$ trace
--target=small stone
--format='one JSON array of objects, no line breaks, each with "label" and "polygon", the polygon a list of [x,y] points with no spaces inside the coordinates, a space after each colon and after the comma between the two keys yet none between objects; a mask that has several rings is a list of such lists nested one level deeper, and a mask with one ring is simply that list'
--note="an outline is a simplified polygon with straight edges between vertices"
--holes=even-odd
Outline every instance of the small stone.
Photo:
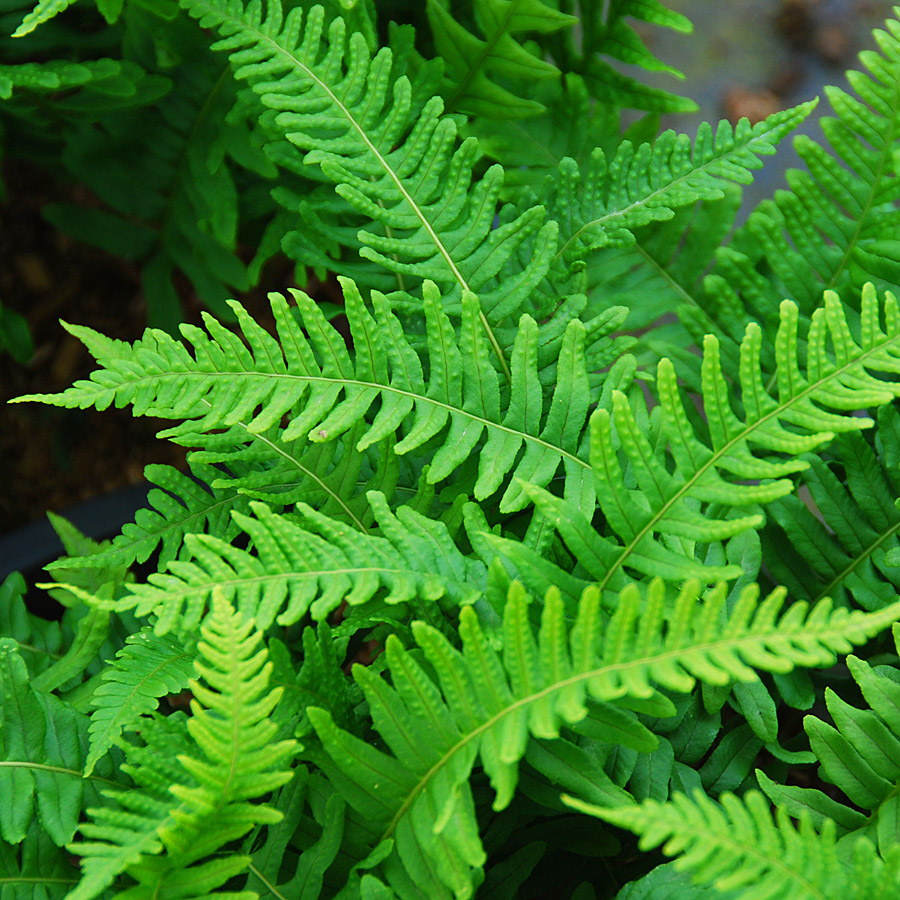
[{"label": "small stone", "polygon": [[781,106],[779,99],[774,92],[768,89],[750,89],[742,87],[732,87],[723,95],[722,104],[724,114],[733,124],[742,118],[747,118],[751,124],[756,124],[779,110]]}]

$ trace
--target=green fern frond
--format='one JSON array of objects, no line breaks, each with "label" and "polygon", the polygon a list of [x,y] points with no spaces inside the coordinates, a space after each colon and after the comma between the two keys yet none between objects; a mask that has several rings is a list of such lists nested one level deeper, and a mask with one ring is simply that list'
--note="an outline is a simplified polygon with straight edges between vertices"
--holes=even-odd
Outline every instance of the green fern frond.
[{"label": "green fern frond", "polygon": [[7,800],[0,804],[0,837],[9,844],[17,844],[25,839],[33,822],[39,820],[43,830],[57,846],[64,846],[72,837],[77,827],[87,790],[88,799],[95,796],[94,783],[115,784],[108,780],[109,768],[104,766],[101,774],[89,781],[82,774],[87,742],[88,719],[55,696],[32,688],[28,671],[15,641],[3,637],[0,641],[0,753],[0,793]]},{"label": "green fern frond", "polygon": [[195,629],[210,598],[218,591],[264,631],[274,622],[283,625],[295,624],[309,612],[317,621],[325,618],[345,600],[351,605],[363,604],[382,588],[388,590],[383,600],[391,605],[420,599],[433,601],[445,596],[456,604],[473,600],[484,577],[482,566],[461,556],[443,525],[402,508],[394,516],[380,494],[368,496],[383,536],[365,535],[333,521],[301,503],[298,508],[303,526],[272,512],[265,504],[251,503],[252,516],[234,514],[235,522],[253,540],[253,553],[210,535],[186,535],[185,546],[191,557],[170,563],[168,573],[150,575],[148,583],[129,585],[127,593],[114,603],[116,610],[135,609],[138,615],[156,615],[155,631],[160,635],[172,629],[187,633]]},{"label": "green fern frond", "polygon": [[580,40],[568,30],[554,36],[547,43],[554,57],[563,69],[580,74],[588,84],[592,95],[603,103],[613,107],[670,112],[694,112],[698,107],[692,100],[646,84],[620,71],[601,57],[605,56],[650,71],[663,71],[678,78],[684,78],[681,72],[657,59],[644,44],[642,26],[634,27],[629,19],[682,32],[692,32],[692,23],[682,14],[666,7],[657,0],[577,0],[564,0],[559,5],[564,12],[579,12],[581,21]]},{"label": "green fern frond", "polygon": [[877,609],[893,601],[900,591],[900,571],[888,555],[900,551],[900,511],[896,505],[900,492],[900,416],[892,404],[879,408],[874,447],[859,434],[842,435],[835,444],[833,460],[809,457],[810,468],[802,475],[802,483],[808,488],[818,516],[797,496],[784,497],[769,508],[778,529],[767,528],[763,535],[767,565],[773,576],[794,595],[814,599],[827,595],[842,603],[851,600],[866,609]]},{"label": "green fern frond", "polygon": [[185,690],[192,675],[194,654],[187,651],[181,643],[170,637],[159,636],[147,629],[128,636],[124,646],[109,666],[102,671],[101,682],[92,694],[91,703],[94,709],[90,723],[90,749],[85,764],[85,774],[89,775],[96,763],[116,741],[122,732],[137,729],[143,716],[156,709],[159,698]]},{"label": "green fern frond", "polygon": [[147,507],[136,512],[134,523],[126,523],[111,545],[88,556],[65,557],[50,564],[46,569],[52,573],[57,570],[84,567],[117,568],[130,566],[133,562],[144,563],[159,547],[159,567],[163,568],[167,562],[177,556],[184,536],[190,533],[209,531],[229,541],[239,531],[230,518],[231,511],[247,512],[249,499],[236,490],[221,490],[205,487],[223,474],[212,467],[194,463],[191,467],[191,476],[187,475],[170,466],[150,464],[145,468],[144,475],[155,487],[148,492]]},{"label": "green fern frond", "polygon": [[706,283],[706,306],[722,331],[736,336],[749,316],[764,322],[784,295],[793,297],[805,316],[814,309],[823,289],[834,289],[854,308],[865,283],[872,282],[881,290],[896,290],[900,280],[900,246],[895,239],[900,213],[897,209],[900,187],[893,160],[900,142],[900,20],[887,19],[886,29],[873,32],[879,48],[860,53],[861,69],[847,72],[852,94],[834,86],[824,88],[836,116],[822,118],[822,129],[831,150],[807,136],[798,136],[794,145],[807,168],[790,170],[786,175],[790,191],[778,191],[772,201],[764,201],[736,234],[731,245],[720,250],[717,267]]},{"label": "green fern frond", "polygon": [[324,710],[307,711],[322,743],[321,751],[307,749],[352,806],[369,821],[377,844],[390,837],[410,879],[428,896],[471,896],[484,860],[468,779],[478,757],[495,791],[495,811],[510,803],[517,780],[518,764],[531,738],[557,738],[561,726],[585,719],[587,697],[604,702],[657,696],[654,684],[675,691],[690,691],[698,678],[713,685],[756,678],[752,668],[784,672],[796,665],[823,665],[892,621],[900,612],[900,603],[876,614],[835,610],[826,602],[807,612],[806,604],[796,604],[779,618],[784,592],[776,591],[759,605],[756,586],[746,588],[727,616],[723,584],[698,603],[699,584],[689,582],[667,612],[665,584],[656,578],[645,593],[632,584],[621,593],[614,616],[601,628],[600,591],[590,587],[581,598],[571,631],[566,627],[564,605],[558,590],[547,592],[537,636],[529,620],[527,595],[519,583],[512,584],[504,614],[502,656],[493,650],[471,606],[460,613],[461,652],[455,649],[441,633],[419,622],[412,627],[420,652],[405,651],[396,638],[389,638],[385,649],[392,687],[370,669],[358,665],[352,670],[367,700],[373,721],[389,752],[385,752],[339,729]]},{"label": "green fern frond", "polygon": [[[764,796],[755,790],[740,798],[726,792],[720,799],[721,806],[698,791],[691,797],[678,793],[666,804],[649,799],[640,805],[615,809],[603,808],[570,798],[565,800],[572,808],[640,834],[639,848],[646,850],[661,845],[668,856],[680,855],[675,869],[689,870],[695,880],[714,885],[721,893],[739,889],[741,900],[768,900],[772,897],[791,897],[800,900],[838,900],[843,897],[858,896],[853,879],[856,872],[841,865],[835,846],[835,830],[829,821],[818,831],[804,814],[796,826],[783,809],[777,809],[774,820]],[[866,860],[875,866],[875,882],[883,874],[884,862],[870,852]],[[886,873],[894,878],[883,886],[900,887],[896,871]],[[881,897],[893,896],[889,888]]]},{"label": "green fern frond", "polygon": [[[481,332],[477,304],[471,295],[464,296],[462,325],[458,335],[441,307],[441,299],[434,285],[425,283],[424,296],[428,374],[384,296],[374,292],[375,317],[367,310],[354,283],[344,279],[346,311],[355,350],[352,357],[341,336],[307,295],[294,290],[303,328],[280,295],[271,295],[278,341],[256,324],[239,304],[232,303],[247,345],[209,316],[206,320],[208,333],[187,325],[182,330],[195,352],[161,332],[150,330],[131,347],[79,326],[66,326],[86,344],[103,368],[59,395],[30,395],[19,400],[37,400],[68,407],[132,405],[135,414],[188,420],[163,434],[172,438],[239,425],[252,435],[261,435],[291,416],[278,441],[285,444],[303,436],[315,443],[331,440],[361,422],[380,399],[380,407],[355,445],[361,451],[387,438],[402,437],[392,450],[399,455],[421,447],[438,434],[442,443],[430,458],[427,479],[432,485],[450,476],[464,463],[487,432],[473,491],[482,500],[507,486],[499,504],[502,512],[524,508],[529,501],[516,482],[507,483],[508,474],[538,486],[548,485],[562,465],[566,475],[565,495],[585,511],[593,508],[593,490],[584,442],[591,391],[588,358],[593,369],[604,347],[614,354],[616,345],[605,337],[622,320],[621,310],[614,310],[586,324],[574,318],[565,326],[550,326],[543,335],[532,317],[522,316],[513,342],[510,392],[501,392],[501,381],[490,361],[488,344]],[[546,407],[540,372],[555,375],[555,388]]]},{"label": "green fern frond", "polygon": [[[864,290],[860,338],[852,336],[838,297],[827,291],[824,305],[814,312],[807,342],[806,376],[801,373],[798,357],[798,308],[784,300],[776,343],[777,399],[765,387],[760,364],[761,328],[748,324],[740,352],[742,418],[737,417],[729,398],[733,391],[722,374],[718,340],[710,334],[705,340],[701,376],[707,435],[701,436],[687,415],[671,361],[662,359],[657,372],[659,411],[652,442],[624,394],[613,393],[612,412],[599,408],[591,417],[590,456],[598,502],[612,536],[603,535],[566,501],[530,484],[521,487],[548,521],[558,530],[586,571],[605,589],[623,585],[623,567],[673,580],[694,577],[712,580],[739,576],[740,568],[711,566],[695,559],[691,547],[680,549],[656,537],[670,535],[692,542],[720,541],[762,523],[759,515],[730,516],[733,507],[768,503],[791,492],[793,484],[786,476],[809,467],[809,463],[796,456],[822,446],[838,433],[856,431],[874,424],[871,419],[845,414],[887,402],[900,393],[891,373],[900,372],[900,309],[891,293],[884,300],[884,331],[873,287]],[[517,564],[535,553],[491,534],[487,538]],[[668,444],[668,456],[655,449]]]},{"label": "green fern frond", "polygon": [[278,823],[282,814],[269,805],[250,802],[287,783],[293,775],[287,763],[294,752],[295,741],[273,741],[278,727],[270,717],[281,696],[282,688],[267,689],[272,665],[251,620],[243,620],[217,595],[202,627],[195,668],[204,683],[192,681],[192,716],[186,720],[180,741],[163,749],[160,740],[172,740],[179,726],[157,718],[157,728],[141,728],[146,747],[125,747],[130,764],[124,767],[141,787],[109,798],[114,804],[91,812],[93,820],[80,828],[89,841],[70,845],[71,850],[83,856],[84,880],[70,896],[78,900],[94,897],[123,870],[138,881],[143,890],[137,896],[158,896],[170,890],[181,898],[203,897],[246,869],[250,858],[232,854],[212,856],[224,845],[243,836],[256,825]]},{"label": "green fern frond", "polygon": [[[306,153],[305,164],[320,166],[324,175],[336,183],[338,192],[376,225],[359,231],[362,255],[401,277],[401,291],[407,278],[437,281],[456,305],[466,293],[478,294],[479,317],[502,370],[507,368],[505,353],[494,333],[494,326],[506,316],[518,312],[547,267],[555,248],[555,225],[543,222],[543,209],[536,207],[497,228],[492,228],[503,177],[500,166],[492,166],[473,184],[473,167],[480,155],[474,138],[457,145],[456,121],[442,114],[442,101],[435,96],[419,109],[406,76],[393,77],[391,50],[384,48],[373,58],[361,34],[347,36],[343,20],[337,17],[331,25],[322,51],[324,11],[314,6],[302,24],[303,10],[296,8],[284,15],[280,0],[269,0],[265,17],[260,1],[244,6],[241,0],[182,0],[187,10],[205,27],[218,29],[224,36],[214,47],[229,51],[237,79],[248,79],[266,106],[278,112],[276,121],[290,141]],[[536,234],[536,252],[515,278],[497,279],[503,264],[525,240]]]},{"label": "green fern frond", "polygon": [[0,879],[4,900],[62,900],[70,890],[78,884],[79,873],[66,850],[56,846],[38,821],[34,819],[24,840],[14,845],[0,840]]},{"label": "green fern frond", "polygon": [[735,127],[723,119],[715,130],[703,122],[692,145],[689,136],[668,130],[652,142],[634,147],[630,141],[620,143],[612,160],[599,148],[593,152],[583,172],[572,158],[563,159],[557,176],[547,185],[542,200],[560,225],[560,246],[556,258],[568,268],[601,247],[630,245],[635,241],[634,230],[651,222],[670,219],[677,208],[703,200],[721,199],[727,182],[751,183],[753,170],[763,167],[759,157],[774,154],[777,144],[809,115],[817,103],[812,101],[772,115],[753,126],[744,118]]},{"label": "green fern frond", "polygon": [[443,92],[447,109],[489,118],[493,121],[527,117],[542,112],[541,104],[511,92],[492,79],[498,76],[520,82],[560,76],[557,68],[524,48],[516,39],[516,34],[553,32],[579,23],[577,17],[564,14],[539,0],[475,0],[471,14],[483,32],[484,38],[479,37],[455,18],[451,10],[438,0],[428,0],[427,12],[438,56],[444,61],[446,81]]}]

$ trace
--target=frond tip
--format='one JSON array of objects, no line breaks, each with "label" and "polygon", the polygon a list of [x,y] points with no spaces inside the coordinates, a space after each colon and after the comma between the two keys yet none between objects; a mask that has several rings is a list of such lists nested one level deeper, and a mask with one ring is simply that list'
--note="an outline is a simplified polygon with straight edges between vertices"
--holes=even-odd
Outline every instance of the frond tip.
[{"label": "frond tip", "polygon": [[776,808],[774,819],[764,795],[754,790],[739,798],[729,793],[721,795],[721,806],[697,790],[692,798],[677,792],[667,804],[650,799],[639,805],[606,809],[564,795],[563,800],[570,807],[641,835],[638,847],[645,850],[661,845],[665,855],[681,855],[674,867],[691,872],[695,881],[713,885],[721,892],[740,890],[741,900],[768,900],[775,897],[789,897],[793,900],[844,900],[861,898],[861,882],[877,891],[867,896],[894,897],[900,884],[896,852],[885,861],[866,838],[856,841],[852,865],[844,865],[836,847],[834,822],[826,820],[818,830],[804,810],[796,826],[783,808]]}]

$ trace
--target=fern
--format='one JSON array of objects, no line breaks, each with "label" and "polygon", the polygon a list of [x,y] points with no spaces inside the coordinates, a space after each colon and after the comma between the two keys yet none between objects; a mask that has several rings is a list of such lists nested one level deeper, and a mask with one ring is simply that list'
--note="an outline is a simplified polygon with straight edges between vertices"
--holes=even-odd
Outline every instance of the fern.
[{"label": "fern", "polygon": [[[225,36],[215,47],[230,51],[237,78],[247,78],[266,106],[278,111],[277,121],[291,142],[306,153],[304,163],[319,165],[324,175],[336,183],[338,192],[366,216],[385,228],[382,232],[366,229],[359,233],[362,255],[402,277],[427,278],[445,286],[457,304],[467,291],[479,295],[479,316],[501,368],[507,370],[505,355],[494,333],[494,324],[522,307],[535,280],[545,272],[554,248],[554,227],[542,224],[543,210],[537,207],[496,229],[491,229],[503,171],[493,167],[471,188],[472,169],[478,157],[476,142],[466,141],[454,150],[456,127],[451,117],[441,117],[441,100],[434,98],[418,111],[408,78],[391,79],[391,53],[386,48],[372,59],[361,36],[346,40],[342,19],[335,19],[328,33],[326,54],[320,52],[323,24],[322,7],[313,7],[301,32],[301,9],[283,15],[279,0],[270,3],[265,19],[258,3],[244,10],[239,0],[226,3],[186,0],[186,8],[205,27],[217,27]],[[495,279],[505,261],[525,239],[535,234],[538,250],[516,279]]]},{"label": "fern", "polygon": [[[423,366],[382,294],[374,294],[375,317],[368,312],[353,282],[344,281],[346,309],[357,352],[353,360],[340,337],[307,295],[294,292],[308,338],[282,298],[273,294],[272,304],[280,345],[237,304],[233,305],[249,349],[209,317],[206,321],[211,338],[195,327],[183,331],[194,346],[193,358],[182,344],[151,330],[132,349],[78,326],[69,329],[81,338],[104,368],[61,395],[20,397],[73,407],[133,404],[135,414],[188,420],[185,425],[166,434],[175,436],[240,424],[251,434],[260,434],[291,413],[291,421],[278,437],[283,444],[305,436],[315,443],[333,439],[363,419],[378,399],[381,407],[356,444],[359,451],[397,432],[407,421],[406,432],[392,450],[400,454],[415,450],[448,427],[444,441],[431,460],[427,478],[432,484],[448,477],[465,461],[487,430],[488,440],[474,493],[480,500],[499,491],[507,473],[546,486],[563,464],[567,475],[567,494],[589,508],[592,501],[582,438],[590,399],[586,341],[590,334],[593,366],[603,357],[606,332],[620,319],[616,316],[599,317],[587,326],[573,319],[560,340],[546,342],[541,354],[539,326],[527,315],[521,320],[513,347],[511,392],[504,398],[478,323],[478,305],[466,295],[459,338],[440,306],[436,288],[426,283],[424,299],[430,381],[426,382]],[[555,355],[556,387],[545,414],[537,365]],[[500,505],[503,510],[522,508],[528,502],[516,484],[507,485]]]},{"label": "fern", "polygon": [[516,95],[491,78],[497,75],[524,81],[559,76],[556,68],[520,45],[514,35],[523,32],[553,32],[572,25],[579,19],[564,14],[537,0],[482,0],[474,5],[473,12],[484,31],[484,39],[479,38],[457,20],[439,0],[428,0],[427,9],[436,48],[447,69],[447,84],[444,89],[447,109],[498,119],[527,117],[543,110],[541,104]]},{"label": "fern", "polygon": [[536,638],[528,619],[528,597],[520,585],[512,585],[504,613],[502,658],[492,650],[474,614],[464,608],[460,618],[461,653],[433,628],[414,625],[415,638],[437,681],[397,641],[389,639],[385,650],[392,677],[393,688],[364,666],[353,669],[390,755],[338,729],[325,711],[310,709],[309,716],[321,740],[324,755],[314,755],[348,802],[365,816],[378,843],[392,837],[397,847],[384,868],[388,878],[400,862],[418,889],[432,896],[471,896],[480,879],[478,870],[484,861],[467,781],[478,756],[495,792],[494,810],[503,809],[514,794],[518,764],[530,736],[554,739],[562,725],[583,719],[587,696],[602,701],[655,697],[653,682],[675,691],[690,691],[697,677],[715,684],[755,678],[748,665],[784,672],[796,665],[817,665],[891,621],[900,606],[878,615],[831,611],[827,603],[805,614],[802,605],[794,605],[779,623],[776,618],[784,596],[774,593],[757,607],[756,592],[748,588],[731,614],[723,620],[724,588],[720,585],[703,604],[697,604],[698,584],[689,583],[667,615],[663,582],[656,579],[644,598],[634,585],[622,592],[616,612],[601,633],[599,626],[599,591],[589,588],[581,598],[574,626],[567,635],[560,592],[551,590],[544,600],[540,630]]},{"label": "fern", "polygon": [[136,728],[142,717],[155,709],[159,699],[167,694],[174,694],[186,688],[192,672],[192,656],[173,640],[142,631],[126,639],[126,644],[110,667],[103,671],[101,683],[93,693],[91,700],[95,710],[91,718],[89,731],[91,744],[84,767],[85,774],[89,775],[97,761],[106,753],[123,731]]},{"label": "fern", "polygon": [[[271,666],[251,621],[241,622],[226,602],[217,597],[202,628],[196,670],[206,683],[192,682],[192,713],[180,742],[185,751],[178,758],[178,766],[163,765],[154,758],[171,738],[172,727],[150,730],[145,749],[126,751],[142,768],[130,769],[139,787],[122,796],[110,796],[115,805],[94,810],[93,821],[80,827],[84,837],[95,840],[71,844],[71,849],[83,857],[84,879],[70,897],[80,899],[96,896],[121,872],[127,870],[143,887],[142,895],[170,889],[185,897],[202,897],[247,867],[248,858],[233,854],[203,861],[224,845],[246,834],[256,823],[276,823],[282,815],[269,806],[249,802],[287,782],[292,774],[286,763],[293,752],[294,741],[271,742],[276,726],[266,719],[280,699],[281,689],[266,690]],[[171,788],[164,779],[169,773]]]},{"label": "fern", "polygon": [[301,505],[300,510],[310,528],[305,529],[272,513],[264,504],[253,504],[254,516],[234,515],[237,523],[252,539],[257,551],[253,555],[210,535],[187,536],[185,544],[193,559],[171,563],[172,574],[152,575],[149,583],[138,585],[114,604],[117,610],[136,609],[138,615],[155,614],[158,635],[177,627],[189,631],[196,627],[210,598],[218,590],[244,614],[253,617],[266,629],[276,618],[280,625],[294,624],[310,612],[317,621],[325,618],[345,600],[352,605],[366,602],[382,587],[388,588],[384,601],[391,604],[437,599],[445,595],[457,603],[473,599],[482,567],[461,557],[447,537],[446,530],[411,513],[395,519],[377,494],[370,499],[386,537],[360,536]]},{"label": "fern", "polygon": [[719,806],[698,792],[692,799],[679,794],[666,806],[650,799],[637,808],[605,810],[570,798],[569,803],[575,808],[641,834],[641,847],[648,848],[664,843],[664,852],[670,855],[683,852],[678,865],[693,872],[695,878],[714,885],[720,893],[739,889],[742,900],[759,900],[773,896],[789,896],[811,900],[836,900],[843,897],[892,896],[900,885],[900,854],[895,847],[887,860],[877,855],[870,842],[863,840],[857,845],[852,868],[844,868],[836,858],[834,828],[813,829],[808,816],[802,816],[797,827],[783,810],[778,810],[774,821],[763,796],[755,791],[740,799],[725,793]]},{"label": "fern", "polygon": [[[93,188],[99,202],[48,207],[48,219],[141,266],[151,315],[165,326],[127,344],[80,325],[65,326],[95,357],[95,372],[59,394],[19,397],[72,409],[122,407],[166,421],[160,436],[187,448],[187,469],[151,466],[149,503],[111,542],[99,544],[52,516],[67,555],[49,567],[59,622],[39,620],[27,582],[15,575],[0,586],[0,831],[0,893],[14,897],[241,898],[396,900],[538,897],[602,900],[892,897],[899,892],[900,656],[881,632],[897,621],[900,309],[895,298],[897,21],[850,80],[860,99],[829,92],[838,117],[824,126],[835,156],[803,137],[797,143],[808,169],[735,229],[743,185],[814,105],[809,102],[758,124],[701,125],[695,139],[658,130],[652,113],[622,128],[623,108],[685,109],[690,103],[621,74],[609,61],[672,74],[628,22],[689,30],[687,20],[654,1],[432,0],[417,11],[388,0],[336,3],[199,0],[103,2],[97,8],[116,28],[80,28],[95,12],[75,7],[15,41],[0,73],[5,148]],[[326,286],[270,296],[272,314],[224,297],[264,278],[282,282],[285,256]],[[220,316],[176,328],[181,273]],[[661,843],[674,864],[642,852]]]},{"label": "fern", "polygon": [[[807,377],[802,376],[796,356],[798,309],[785,300],[777,341],[777,400],[765,389],[759,364],[760,328],[750,324],[741,347],[741,380],[745,422],[736,416],[729,403],[729,389],[720,367],[718,340],[706,338],[702,372],[704,409],[711,447],[702,441],[689,420],[676,382],[674,365],[663,359],[656,372],[661,411],[653,427],[671,450],[671,467],[654,448],[656,437],[649,439],[623,393],[613,393],[611,413],[602,408],[591,416],[590,454],[598,502],[609,527],[622,543],[600,534],[564,500],[530,484],[522,488],[546,518],[558,529],[589,574],[604,588],[621,586],[624,567],[674,580],[687,577],[730,578],[740,574],[740,569],[706,565],[655,538],[656,533],[700,542],[719,541],[762,523],[758,514],[728,517],[729,507],[769,502],[792,491],[792,482],[784,477],[809,465],[792,455],[818,447],[841,431],[856,431],[873,423],[871,419],[843,416],[831,411],[861,408],[888,400],[894,392],[892,382],[875,380],[869,370],[896,371],[897,307],[892,294],[885,299],[885,331],[881,330],[875,292],[868,288],[863,297],[862,330],[858,343],[851,335],[835,294],[826,295],[825,305],[814,313],[807,346]],[[491,542],[518,564],[535,553],[495,536]],[[697,503],[721,504],[727,515],[697,512]],[[636,500],[625,474],[623,455],[642,500]],[[760,455],[765,450],[790,454],[785,460]],[[835,354],[832,360],[825,349],[828,334]],[[721,477],[726,473],[733,478],[756,482],[739,484]]]}]

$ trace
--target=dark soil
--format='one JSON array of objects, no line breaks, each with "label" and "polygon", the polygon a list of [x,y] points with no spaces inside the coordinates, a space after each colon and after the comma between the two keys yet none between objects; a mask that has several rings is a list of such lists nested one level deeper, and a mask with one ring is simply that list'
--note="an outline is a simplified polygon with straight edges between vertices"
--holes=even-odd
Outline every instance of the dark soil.
[{"label": "dark soil", "polygon": [[[114,338],[131,341],[141,336],[147,322],[137,266],[80,243],[57,231],[41,217],[40,211],[45,202],[76,199],[78,189],[56,184],[43,172],[18,161],[5,163],[2,176],[8,195],[0,207],[0,301],[26,318],[36,348],[32,359],[23,366],[6,354],[0,356],[0,536],[44,516],[47,510],[62,512],[77,502],[143,481],[143,469],[151,461],[184,467],[184,449],[154,437],[157,431],[173,423],[132,416],[129,410],[69,410],[38,404],[7,404],[8,399],[28,393],[57,393],[94,370],[93,360],[80,342],[63,329],[58,320],[85,325]],[[266,291],[292,286],[290,266],[283,264],[263,279],[268,283],[249,297],[240,298],[251,312],[265,322]],[[185,283],[182,297],[185,320],[199,323],[201,305]]]}]

